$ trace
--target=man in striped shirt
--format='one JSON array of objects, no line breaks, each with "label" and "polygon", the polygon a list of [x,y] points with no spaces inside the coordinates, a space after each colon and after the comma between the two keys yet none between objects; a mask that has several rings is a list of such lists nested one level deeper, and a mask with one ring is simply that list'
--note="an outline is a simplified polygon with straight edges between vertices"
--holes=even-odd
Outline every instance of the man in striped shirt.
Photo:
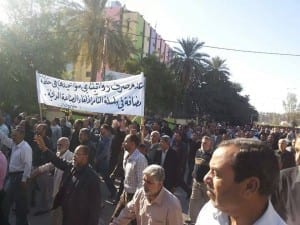
[{"label": "man in striped shirt", "polygon": [[[147,161],[145,157],[137,148],[139,144],[139,139],[137,135],[133,134],[130,134],[125,137],[124,144],[125,151],[123,161],[123,166],[125,174],[124,185],[124,190],[112,216],[112,219],[118,216],[121,211],[132,198],[135,193],[138,189],[142,187],[143,181],[143,170],[148,166]],[[132,223],[135,224],[135,222]]]}]

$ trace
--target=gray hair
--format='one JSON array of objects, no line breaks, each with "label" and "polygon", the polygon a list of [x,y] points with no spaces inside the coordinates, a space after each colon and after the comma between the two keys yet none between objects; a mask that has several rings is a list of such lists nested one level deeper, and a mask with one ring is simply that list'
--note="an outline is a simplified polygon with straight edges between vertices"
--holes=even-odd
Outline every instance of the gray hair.
[{"label": "gray hair", "polygon": [[165,178],[165,173],[164,168],[159,165],[157,165],[153,164],[149,166],[144,169],[143,172],[144,175],[148,175],[155,179],[155,180],[159,182],[163,182]]},{"label": "gray hair", "polygon": [[160,133],[157,131],[152,131],[150,135],[156,134],[154,135],[157,135],[160,139]]},{"label": "gray hair", "polygon": [[60,138],[59,138],[57,142],[61,142],[61,141],[65,143],[67,146],[68,149],[70,145],[70,142],[68,138],[66,137],[62,137]]}]

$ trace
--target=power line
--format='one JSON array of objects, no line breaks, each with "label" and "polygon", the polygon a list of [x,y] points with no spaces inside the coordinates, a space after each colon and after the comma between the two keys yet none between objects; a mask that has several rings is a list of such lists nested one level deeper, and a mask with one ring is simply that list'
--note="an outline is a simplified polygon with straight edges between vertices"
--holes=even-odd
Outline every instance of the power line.
[{"label": "power line", "polygon": [[259,51],[249,50],[237,49],[221,47],[213,46],[204,45],[203,47],[217,49],[230,51],[241,52],[247,53],[264,54],[272,55],[289,56],[300,57],[300,54],[285,53],[275,52],[271,52]]},{"label": "power line", "polygon": [[[300,54],[294,53],[273,52],[264,51],[250,50],[243,49],[231,48],[215,46],[207,45],[203,45],[203,48],[208,48],[221,50],[237,52],[248,53],[257,54],[274,55],[283,56],[300,57]],[[140,34],[133,33],[129,32],[113,30],[109,30],[109,32],[120,32],[124,34],[146,38],[151,39],[156,39],[156,41],[164,41],[166,42],[179,44],[179,42],[178,41],[162,39],[162,38],[153,37]],[[56,34],[63,33],[69,33],[86,32],[89,30],[87,29],[79,29],[75,30],[57,31],[50,31],[42,32],[38,32],[38,34],[43,35],[45,35],[53,33],[58,33]]]},{"label": "power line", "polygon": [[[248,53],[262,54],[273,55],[287,56],[300,57],[300,54],[287,53],[275,52],[260,51],[252,50],[239,49],[222,47],[206,45],[203,45],[203,47],[208,48],[217,49],[222,50],[239,52]],[[130,35],[139,36],[140,36],[144,38],[155,39],[159,41],[164,40],[162,41],[173,43],[179,44],[179,42],[178,41],[170,40],[166,40],[161,38],[157,38],[148,36],[142,35],[137,34],[128,32],[122,32]]]}]

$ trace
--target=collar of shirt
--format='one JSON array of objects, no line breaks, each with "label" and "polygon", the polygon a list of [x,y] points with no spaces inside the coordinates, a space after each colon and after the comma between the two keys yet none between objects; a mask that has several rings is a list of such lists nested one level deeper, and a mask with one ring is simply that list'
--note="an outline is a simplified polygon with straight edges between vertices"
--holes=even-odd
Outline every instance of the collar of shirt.
[{"label": "collar of shirt", "polygon": [[211,155],[213,151],[212,150],[206,151],[204,151],[204,150],[200,148],[199,151],[205,154]]},{"label": "collar of shirt", "polygon": [[127,161],[131,161],[135,160],[135,159],[138,155],[139,154],[139,150],[137,149],[136,148],[132,154],[128,156]]},{"label": "collar of shirt", "polygon": [[25,142],[23,139],[19,144],[16,144],[16,148],[21,148],[22,146]]},{"label": "collar of shirt", "polygon": [[148,204],[151,205],[156,204],[161,205],[163,200],[163,195],[164,197],[166,191],[163,186],[158,195],[151,203],[147,200]]},{"label": "collar of shirt", "polygon": [[[282,223],[283,221],[278,215],[275,211],[273,207],[271,202],[269,200],[268,205],[268,207],[267,208],[261,217],[257,219],[253,225],[257,225],[274,224],[278,224],[279,219]],[[219,221],[219,224],[229,224],[228,214],[222,212],[213,206],[211,202],[207,203],[210,204],[212,208],[212,210],[213,218],[218,221]]]}]

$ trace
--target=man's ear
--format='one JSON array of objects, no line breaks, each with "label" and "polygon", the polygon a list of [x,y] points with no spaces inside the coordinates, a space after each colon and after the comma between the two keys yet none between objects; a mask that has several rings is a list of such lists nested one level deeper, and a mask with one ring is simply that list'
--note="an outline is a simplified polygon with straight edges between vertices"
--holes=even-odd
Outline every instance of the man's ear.
[{"label": "man's ear", "polygon": [[246,197],[249,197],[259,192],[260,184],[260,180],[256,177],[249,177],[251,178],[247,178],[244,182],[245,182],[244,185],[244,193]]}]

